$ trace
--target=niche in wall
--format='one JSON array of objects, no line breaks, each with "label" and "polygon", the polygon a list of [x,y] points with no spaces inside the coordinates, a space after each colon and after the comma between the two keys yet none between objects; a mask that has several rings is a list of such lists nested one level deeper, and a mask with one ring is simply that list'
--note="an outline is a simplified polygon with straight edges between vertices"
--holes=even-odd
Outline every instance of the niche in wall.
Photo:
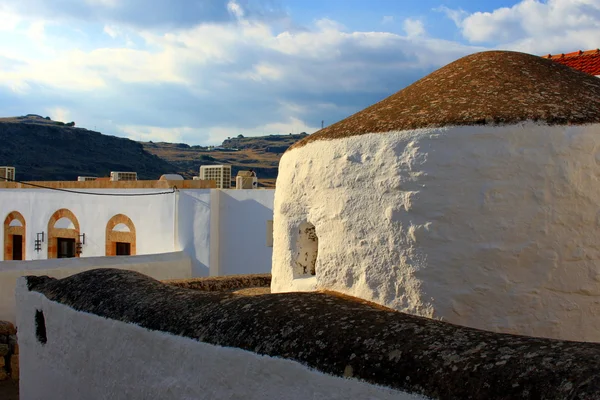
[{"label": "niche in wall", "polygon": [[315,276],[316,274],[316,264],[318,256],[318,238],[315,227],[312,223],[306,221],[301,223],[298,229],[298,235],[296,243],[297,252],[295,257],[294,276],[296,278]]}]

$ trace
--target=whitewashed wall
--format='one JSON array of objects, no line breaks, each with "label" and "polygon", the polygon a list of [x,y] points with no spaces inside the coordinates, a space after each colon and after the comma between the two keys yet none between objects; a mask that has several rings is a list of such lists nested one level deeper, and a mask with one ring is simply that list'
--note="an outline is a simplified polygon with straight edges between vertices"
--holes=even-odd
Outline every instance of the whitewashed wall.
[{"label": "whitewashed wall", "polygon": [[42,260],[32,261],[10,261],[4,262],[0,271],[0,320],[15,322],[16,307],[15,300],[15,288],[17,279],[22,276],[27,275],[43,276],[45,275],[56,278],[62,278],[85,271],[98,268],[108,268],[125,269],[139,272],[158,280],[175,279],[186,279],[192,277],[192,261],[186,253],[182,252],[124,257],[98,257]]},{"label": "whitewashed wall", "polygon": [[[288,152],[281,158],[275,203],[273,274],[271,291],[333,290],[372,301],[404,312],[486,330],[569,340],[600,341],[600,125],[552,126],[527,123],[508,126],[472,126],[370,134],[327,141],[316,141]],[[318,239],[317,276],[295,274],[296,260],[308,253],[299,239],[299,228],[305,221],[314,224]]]},{"label": "whitewashed wall", "polygon": [[249,269],[254,273],[267,273],[271,272],[272,256],[272,247],[267,247],[267,221],[273,219],[273,210],[274,190],[221,190],[220,194],[219,207],[219,224],[220,228],[219,237],[219,275],[245,274]]},{"label": "whitewashed wall", "polygon": [[[135,225],[137,240],[137,254],[153,254],[175,251],[173,235],[175,194],[137,197],[102,196],[81,195],[49,190],[27,189],[1,189],[0,194],[0,216],[2,225],[9,212],[17,211],[22,214],[26,222],[26,260],[47,259],[47,247],[48,222],[55,211],[64,208],[69,209],[77,217],[80,227],[80,233],[85,233],[85,244],[82,249],[81,257],[105,256],[105,229],[110,218],[119,213],[127,215]],[[40,252],[33,250],[37,232],[45,232],[45,241]],[[126,190],[126,193],[145,193],[166,191],[162,190]],[[97,193],[124,193],[123,189],[117,190],[88,190]],[[4,227],[0,231],[0,243],[3,243]],[[3,260],[4,252],[0,251],[0,260]]]},{"label": "whitewashed wall", "polygon": [[[219,347],[117,321],[107,319],[74,310],[64,305],[50,301],[38,292],[29,292],[22,277],[18,289],[18,337],[20,348],[20,397],[29,400],[96,399],[210,399],[214,400],[245,399],[249,400],[270,399],[302,400],[307,399],[345,399],[416,400],[420,397],[350,379],[345,379],[322,374],[293,361],[263,356],[238,349]],[[35,310],[43,311],[48,342],[42,346],[35,334]]]},{"label": "whitewashed wall", "polygon": [[[137,254],[156,254],[183,250],[192,258],[193,276],[258,273],[271,272],[272,248],[266,245],[267,220],[272,220],[274,190],[182,190],[176,194],[138,197],[106,196],[92,196],[37,189],[3,189],[0,193],[0,224],[12,210],[20,212],[26,221],[26,260],[47,260],[47,247],[48,221],[55,211],[64,208],[71,210],[77,218],[80,226],[80,232],[86,235],[81,257],[105,256],[105,228],[110,218],[117,214],[123,214],[129,217],[135,225]],[[104,193],[148,193],[165,191],[159,190],[89,190]],[[33,250],[37,232],[44,232],[46,237],[40,252]],[[0,226],[0,243],[3,243],[4,228]],[[4,252],[0,250],[0,261],[4,256]],[[5,268],[0,262],[0,271]]]}]

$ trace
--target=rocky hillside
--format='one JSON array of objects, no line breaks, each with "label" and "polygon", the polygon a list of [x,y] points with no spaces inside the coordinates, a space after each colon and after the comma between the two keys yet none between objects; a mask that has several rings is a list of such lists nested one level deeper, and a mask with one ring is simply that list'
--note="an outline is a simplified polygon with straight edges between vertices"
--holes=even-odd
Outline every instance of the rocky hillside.
[{"label": "rocky hillside", "polygon": [[258,137],[246,137],[240,136],[223,141],[222,145],[214,147],[192,146],[181,143],[166,143],[142,142],[145,150],[160,157],[175,166],[181,174],[188,178],[199,175],[199,167],[203,165],[232,164],[232,175],[235,176],[239,170],[247,170],[251,168],[256,172],[261,186],[273,188],[278,171],[279,160],[286,149],[307,135],[306,133],[294,135],[273,135]]},{"label": "rocky hillside", "polygon": [[144,150],[142,144],[128,139],[105,135],[97,132],[75,127],[73,123],[58,122],[39,116],[30,114],[26,116],[10,118],[0,118],[0,165],[15,166],[17,180],[76,180],[78,176],[108,176],[111,171],[136,171],[140,179],[158,179],[163,173],[176,173],[179,168]]},{"label": "rocky hillside", "polygon": [[286,149],[307,135],[306,133],[294,135],[272,135],[260,137],[238,137],[225,140],[221,146],[192,146],[181,143],[168,143],[138,142],[123,138],[105,135],[87,129],[76,127],[74,122],[59,122],[38,115],[30,114],[21,117],[0,118],[0,165],[16,166],[17,180],[76,180],[78,176],[108,176],[111,171],[136,171],[140,179],[158,179],[163,173],[178,173],[189,179],[199,174],[200,165],[231,164],[233,176],[240,170],[253,169],[258,174],[260,186],[273,187],[277,176],[279,160]]}]

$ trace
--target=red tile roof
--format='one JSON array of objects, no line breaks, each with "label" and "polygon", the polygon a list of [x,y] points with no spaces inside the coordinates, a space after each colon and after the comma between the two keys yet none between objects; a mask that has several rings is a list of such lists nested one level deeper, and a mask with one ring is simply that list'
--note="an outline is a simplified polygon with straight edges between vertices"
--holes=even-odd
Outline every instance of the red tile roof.
[{"label": "red tile roof", "polygon": [[575,69],[592,75],[599,76],[600,74],[600,48],[595,50],[584,51],[578,50],[580,51],[564,54],[553,55],[549,54],[542,58],[547,58]]}]

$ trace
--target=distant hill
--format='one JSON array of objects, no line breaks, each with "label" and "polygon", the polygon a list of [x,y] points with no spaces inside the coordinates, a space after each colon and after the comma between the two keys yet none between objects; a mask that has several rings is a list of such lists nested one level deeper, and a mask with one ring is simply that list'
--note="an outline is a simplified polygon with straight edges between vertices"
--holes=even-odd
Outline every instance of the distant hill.
[{"label": "distant hill", "polygon": [[156,156],[148,153],[140,143],[128,139],[105,135],[98,132],[76,127],[74,123],[65,123],[51,120],[38,115],[28,114],[27,116],[7,118],[0,118],[0,165],[16,166],[16,179],[21,180],[76,180],[78,176],[108,176],[111,171],[136,171],[140,179],[158,179],[163,173],[176,173],[179,168]]},{"label": "distant hill", "polygon": [[256,137],[240,137],[224,140],[221,146],[212,147],[200,146],[191,146],[183,143],[147,142],[141,142],[145,150],[162,158],[178,168],[181,174],[189,178],[199,175],[199,167],[203,165],[232,164],[232,174],[235,176],[239,170],[247,170],[251,168],[257,173],[261,186],[268,187],[274,187],[276,177],[277,177],[279,161],[283,153],[288,147],[307,136],[306,132],[301,134],[275,135]]}]

